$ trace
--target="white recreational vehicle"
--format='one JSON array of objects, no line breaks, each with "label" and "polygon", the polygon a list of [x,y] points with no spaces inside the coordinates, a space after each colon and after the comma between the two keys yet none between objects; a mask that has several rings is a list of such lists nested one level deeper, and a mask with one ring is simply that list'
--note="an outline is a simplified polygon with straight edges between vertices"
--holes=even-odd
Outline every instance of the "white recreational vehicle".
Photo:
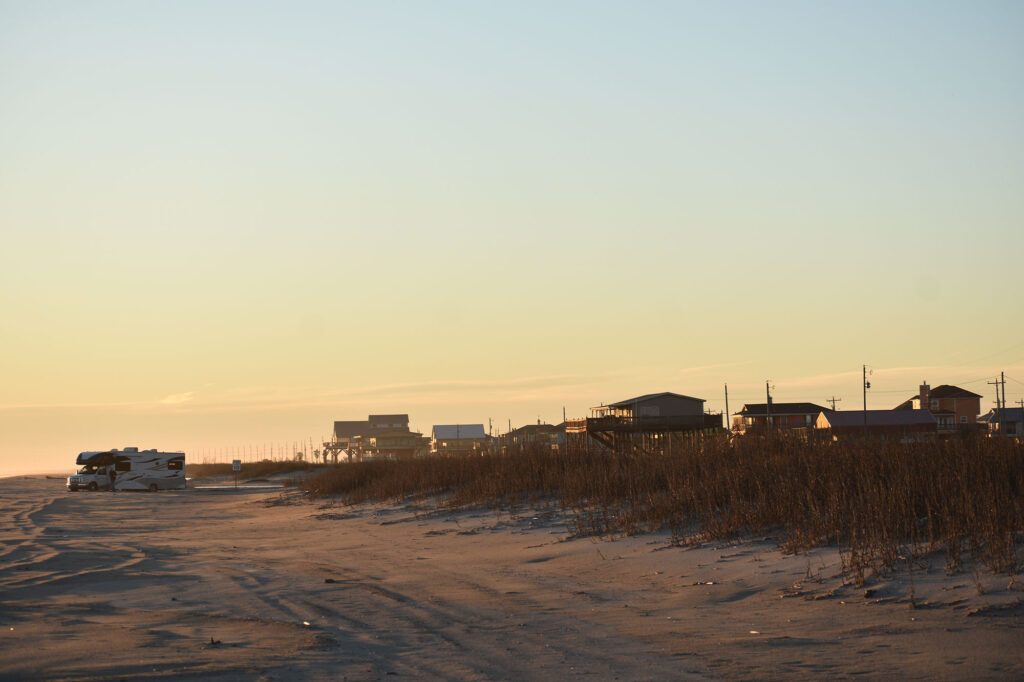
[{"label": "white recreational vehicle", "polygon": [[159,490],[185,487],[185,455],[181,452],[160,452],[153,450],[140,451],[134,447],[127,447],[122,450],[92,451],[83,452],[78,455],[77,464],[81,466],[78,472],[67,479],[68,491],[110,489],[110,471],[114,472],[114,490]]}]

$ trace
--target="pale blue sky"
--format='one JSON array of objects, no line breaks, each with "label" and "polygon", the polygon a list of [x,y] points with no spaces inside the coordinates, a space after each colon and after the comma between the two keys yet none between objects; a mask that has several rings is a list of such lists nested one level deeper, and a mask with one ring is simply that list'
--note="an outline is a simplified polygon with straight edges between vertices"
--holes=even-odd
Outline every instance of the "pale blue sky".
[{"label": "pale blue sky", "polygon": [[[847,374],[866,362],[901,377],[889,390],[981,378],[1002,368],[1024,380],[1021,261],[1024,250],[1024,5],[1017,2],[621,2],[324,2],[0,2],[0,364],[4,454],[36,439],[40,423],[108,423],[91,433],[103,448],[135,417],[111,405],[140,405],[179,395],[207,420],[191,442],[236,441],[257,420],[268,437],[316,434],[320,424],[373,411],[409,411],[421,424],[550,418],[636,393],[671,389],[716,400],[724,380],[755,399],[769,377],[784,399],[820,401],[844,390],[854,403],[857,384]],[[210,415],[232,403],[231,395],[260,393],[282,397],[282,419],[239,414],[219,431]],[[138,420],[137,433],[190,431],[175,414]],[[463,397],[413,398],[438,383],[463,382]],[[403,386],[376,406],[358,402],[381,386]],[[524,394],[520,381],[536,377],[548,390]],[[487,394],[492,381],[512,389]]]}]

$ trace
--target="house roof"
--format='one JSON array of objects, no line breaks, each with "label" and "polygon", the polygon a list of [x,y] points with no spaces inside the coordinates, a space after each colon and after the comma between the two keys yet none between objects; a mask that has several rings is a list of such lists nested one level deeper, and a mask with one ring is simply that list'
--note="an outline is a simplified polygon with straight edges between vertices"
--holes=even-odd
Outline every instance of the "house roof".
[{"label": "house roof", "polygon": [[550,424],[529,424],[512,430],[512,434],[521,434],[523,435],[539,433],[552,433],[564,431],[565,427],[564,422],[556,425]]},{"label": "house roof", "polygon": [[697,398],[671,392],[663,392],[659,393],[646,394],[629,399],[603,406],[601,407],[612,407],[614,408],[629,407],[635,404],[645,402],[649,400],[666,397],[670,397],[694,401],[705,402],[704,399]]},{"label": "house roof", "polygon": [[460,424],[458,425],[434,425],[432,431],[433,435],[435,439],[466,439],[485,438],[486,435],[482,424]]},{"label": "house roof", "polygon": [[[772,402],[772,415],[812,414],[816,415],[823,411],[828,411],[826,408],[816,404],[807,402],[783,403]],[[754,404],[745,404],[740,412],[734,413],[735,415],[750,416],[767,416],[766,403],[758,403]]]},{"label": "house roof", "polygon": [[981,395],[971,392],[956,386],[948,385],[941,385],[934,388],[929,391],[929,399],[956,398],[981,398]]},{"label": "house roof", "polygon": [[375,415],[371,414],[368,421],[371,423],[377,423],[381,422],[390,423],[408,423],[409,419],[408,414],[387,414]]},{"label": "house roof", "polygon": [[[1005,422],[1019,422],[1024,421],[1024,408],[1003,408],[1001,411],[994,408],[985,414],[977,418],[979,422],[988,423],[998,423],[1001,419]],[[1000,411],[1002,414],[1000,417]]]},{"label": "house roof", "polygon": [[[940,385],[929,390],[929,400],[933,400],[957,398],[981,398],[982,396],[959,387],[951,385]],[[893,409],[903,410],[912,409],[912,401],[919,398],[920,394],[915,394]]]},{"label": "house roof", "polygon": [[364,435],[369,428],[369,421],[359,420],[361,421],[334,421],[334,433],[335,437],[348,437]]},{"label": "house roof", "polygon": [[[935,416],[928,410],[920,409],[916,410],[867,410],[867,426],[923,425],[936,424]],[[838,411],[824,410],[823,414],[831,427],[864,426],[865,411],[860,410]]]}]

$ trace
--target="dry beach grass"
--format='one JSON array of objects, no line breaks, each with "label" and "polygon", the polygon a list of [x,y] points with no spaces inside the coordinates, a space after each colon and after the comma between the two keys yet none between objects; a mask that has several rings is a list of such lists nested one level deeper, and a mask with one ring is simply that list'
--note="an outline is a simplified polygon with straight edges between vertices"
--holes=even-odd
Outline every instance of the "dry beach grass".
[{"label": "dry beach grass", "polygon": [[965,555],[992,571],[1013,575],[1019,570],[1018,551],[1024,531],[1024,447],[1010,440],[974,438],[907,444],[853,441],[839,444],[790,438],[747,439],[730,442],[724,439],[693,440],[668,452],[555,452],[534,448],[513,453],[469,458],[431,457],[408,461],[376,461],[331,468],[305,480],[304,487],[313,497],[341,496],[348,502],[394,500],[414,496],[439,496],[448,506],[512,506],[550,500],[571,514],[576,534],[628,534],[668,528],[677,538],[721,539],[768,533],[779,534],[785,548],[794,551],[833,545],[843,552],[845,569],[860,583],[869,575],[920,562],[923,555],[942,553],[951,572],[962,567]]}]

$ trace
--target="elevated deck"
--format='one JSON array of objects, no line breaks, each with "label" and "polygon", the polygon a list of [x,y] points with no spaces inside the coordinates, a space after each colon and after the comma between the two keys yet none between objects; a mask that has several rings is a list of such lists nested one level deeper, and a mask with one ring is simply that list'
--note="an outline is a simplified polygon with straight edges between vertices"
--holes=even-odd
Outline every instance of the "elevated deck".
[{"label": "elevated deck", "polygon": [[570,446],[591,450],[592,444],[612,450],[664,451],[671,448],[674,441],[681,437],[689,437],[696,434],[725,432],[722,426],[722,414],[711,414],[664,416],[605,416],[565,420],[566,438]]}]

